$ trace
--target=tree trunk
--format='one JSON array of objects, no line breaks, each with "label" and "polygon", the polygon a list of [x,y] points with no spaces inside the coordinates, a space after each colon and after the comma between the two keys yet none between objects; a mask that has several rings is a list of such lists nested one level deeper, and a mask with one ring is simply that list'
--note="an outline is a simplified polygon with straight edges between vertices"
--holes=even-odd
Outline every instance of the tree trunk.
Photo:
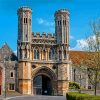
[{"label": "tree trunk", "polygon": [[95,97],[97,93],[96,94],[97,86],[97,77],[98,73],[96,69],[95,78],[95,83],[94,90],[95,88],[94,93]]},{"label": "tree trunk", "polygon": [[94,93],[95,97],[97,93],[96,92],[97,88],[96,90],[97,86],[95,83],[95,88]]}]

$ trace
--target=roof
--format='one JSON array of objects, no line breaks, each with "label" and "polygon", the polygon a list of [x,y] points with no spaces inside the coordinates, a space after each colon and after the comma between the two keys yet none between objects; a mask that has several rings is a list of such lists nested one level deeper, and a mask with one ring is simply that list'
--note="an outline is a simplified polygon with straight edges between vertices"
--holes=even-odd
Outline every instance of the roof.
[{"label": "roof", "polygon": [[69,57],[72,63],[72,64],[77,65],[82,65],[83,64],[89,67],[98,67],[99,66],[100,58],[100,52],[94,52],[80,51],[69,51]]},{"label": "roof", "polygon": [[83,51],[82,51],[69,51],[69,58],[73,64],[80,64],[85,58],[86,60],[87,52]]},{"label": "roof", "polygon": [[11,61],[15,61],[16,60],[17,62],[17,57],[8,45],[6,42],[0,49],[0,61],[4,61],[4,58],[6,58],[6,60],[10,59]]}]

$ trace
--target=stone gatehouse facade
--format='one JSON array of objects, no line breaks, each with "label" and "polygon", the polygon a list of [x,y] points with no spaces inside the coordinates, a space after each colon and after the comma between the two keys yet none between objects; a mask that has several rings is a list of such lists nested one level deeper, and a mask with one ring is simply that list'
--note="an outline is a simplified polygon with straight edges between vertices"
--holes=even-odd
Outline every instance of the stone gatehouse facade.
[{"label": "stone gatehouse facade", "polygon": [[[18,37],[17,46],[18,64],[19,88],[19,92],[23,94],[43,95],[64,95],[68,90],[68,84],[70,79],[69,75],[70,77],[69,64],[70,66],[69,57],[69,12],[65,9],[63,9],[56,11],[54,15],[55,19],[55,34],[53,35],[49,33],[48,34],[44,33],[43,34],[37,33],[36,34],[32,32],[32,10],[28,7],[22,7],[20,8],[19,8],[17,13],[18,15]],[[34,12],[33,15],[34,17]]]}]

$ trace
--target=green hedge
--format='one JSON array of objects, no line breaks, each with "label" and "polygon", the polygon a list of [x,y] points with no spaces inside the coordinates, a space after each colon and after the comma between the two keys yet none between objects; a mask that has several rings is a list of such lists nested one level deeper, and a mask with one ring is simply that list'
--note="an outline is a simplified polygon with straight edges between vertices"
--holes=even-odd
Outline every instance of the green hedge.
[{"label": "green hedge", "polygon": [[68,94],[67,92],[66,98],[67,96],[67,100],[100,100],[100,96],[95,96],[83,93],[73,92],[69,92]]},{"label": "green hedge", "polygon": [[72,89],[80,89],[80,87],[78,83],[74,82],[69,82],[69,88]]}]

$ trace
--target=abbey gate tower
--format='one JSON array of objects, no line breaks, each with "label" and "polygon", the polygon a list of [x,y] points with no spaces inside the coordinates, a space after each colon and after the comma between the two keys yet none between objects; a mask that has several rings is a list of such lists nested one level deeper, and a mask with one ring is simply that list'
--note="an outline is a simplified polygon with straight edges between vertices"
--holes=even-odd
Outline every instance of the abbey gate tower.
[{"label": "abbey gate tower", "polygon": [[19,70],[19,92],[23,94],[43,95],[63,95],[67,92],[68,88],[69,76],[70,76],[69,69],[69,58],[68,54],[69,50],[69,12],[65,9],[63,9],[56,11],[54,16],[55,18],[55,35],[53,35],[49,33],[48,34],[44,33],[43,34],[37,33],[36,34],[32,32],[32,10],[28,7],[23,7],[19,8],[17,13],[18,15],[18,40],[17,45],[18,53],[17,51],[19,66],[18,64]]}]

